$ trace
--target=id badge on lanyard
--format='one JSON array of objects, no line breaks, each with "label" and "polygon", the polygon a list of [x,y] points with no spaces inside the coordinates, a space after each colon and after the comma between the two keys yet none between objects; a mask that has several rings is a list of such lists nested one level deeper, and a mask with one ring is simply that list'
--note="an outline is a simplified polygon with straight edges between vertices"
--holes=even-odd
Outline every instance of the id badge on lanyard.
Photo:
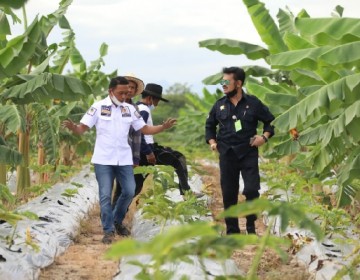
[{"label": "id badge on lanyard", "polygon": [[241,130],[242,128],[241,120],[238,120],[236,116],[234,115],[233,114],[232,119],[236,121],[234,123],[235,127],[235,131],[237,132]]}]

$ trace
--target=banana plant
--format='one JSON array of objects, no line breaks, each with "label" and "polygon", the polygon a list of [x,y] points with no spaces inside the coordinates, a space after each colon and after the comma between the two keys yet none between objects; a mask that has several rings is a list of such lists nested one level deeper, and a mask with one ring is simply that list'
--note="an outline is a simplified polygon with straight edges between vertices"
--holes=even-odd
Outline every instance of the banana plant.
[{"label": "banana plant", "polygon": [[204,121],[213,104],[216,100],[222,96],[221,90],[218,90],[214,93],[210,93],[205,87],[203,90],[203,97],[200,97],[199,95],[191,93],[185,93],[186,100],[188,101],[186,104],[186,108],[180,109],[178,123],[176,127],[177,132],[173,137],[177,140],[184,144],[185,147],[191,148],[195,146],[200,147],[204,146],[205,142],[204,132]]},{"label": "banana plant", "polygon": [[[56,45],[47,46],[46,39],[53,28],[57,24],[64,29],[68,27],[64,14],[72,1],[68,0],[63,0],[56,11],[46,17],[42,17],[39,21],[37,16],[27,28],[25,24],[25,32],[7,42],[5,46],[0,50],[0,101],[5,111],[10,115],[19,116],[5,127],[5,131],[17,136],[19,145],[18,150],[22,155],[22,162],[17,168],[17,189],[19,193],[24,192],[30,184],[29,167],[30,140],[31,140],[32,125],[37,124],[35,131],[39,132],[39,138],[47,143],[47,152],[54,160],[58,144],[57,134],[59,121],[54,121],[47,111],[56,99],[75,101],[92,91],[90,86],[86,82],[74,77],[66,76],[61,74],[61,67],[57,68],[58,73],[49,67],[50,58],[55,54],[57,49]],[[0,119],[0,123],[6,124],[7,114]],[[13,161],[8,164],[18,164]],[[28,22],[25,16],[24,23]],[[62,69],[66,66],[64,62]]]},{"label": "banana plant", "polygon": [[[343,7],[337,6],[333,17],[325,18],[312,18],[304,9],[295,17],[291,12],[280,9],[277,15],[278,23],[277,25],[263,3],[257,0],[243,0],[254,25],[266,47],[224,38],[207,40],[199,42],[199,46],[226,54],[245,55],[249,60],[263,59],[272,70],[251,66],[244,67],[249,78],[245,86],[249,92],[259,97],[276,116],[274,123],[276,131],[272,147],[267,149],[268,155],[278,158],[291,155],[295,166],[303,171],[305,176],[323,179],[330,176],[335,176],[340,187],[338,194],[338,206],[348,203],[360,189],[356,181],[360,176],[359,167],[360,137],[357,128],[360,124],[359,111],[360,100],[358,94],[360,88],[359,63],[360,57],[357,50],[360,45],[360,20],[356,18],[342,18]],[[207,84],[216,84],[222,76],[218,73],[203,80]],[[290,137],[289,131],[294,132],[300,137]]]}]

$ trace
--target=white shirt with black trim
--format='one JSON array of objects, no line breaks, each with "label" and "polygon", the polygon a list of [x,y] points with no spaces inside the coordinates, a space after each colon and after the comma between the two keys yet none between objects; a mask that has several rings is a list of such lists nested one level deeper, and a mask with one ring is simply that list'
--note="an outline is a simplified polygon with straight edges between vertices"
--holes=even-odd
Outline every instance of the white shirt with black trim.
[{"label": "white shirt with black trim", "polygon": [[[138,103],[139,112],[144,111],[148,113],[148,119],[146,123],[147,125],[152,126],[153,126],[153,123],[151,111],[148,105],[146,105],[142,103],[140,103],[139,105]],[[144,135],[145,142],[148,144],[154,144],[154,139],[153,135]]]}]

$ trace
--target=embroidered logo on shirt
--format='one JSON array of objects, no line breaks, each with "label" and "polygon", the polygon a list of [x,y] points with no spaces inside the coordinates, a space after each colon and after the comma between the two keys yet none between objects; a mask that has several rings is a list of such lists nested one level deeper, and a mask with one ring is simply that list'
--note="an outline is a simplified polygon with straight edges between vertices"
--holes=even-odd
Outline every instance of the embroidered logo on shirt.
[{"label": "embroidered logo on shirt", "polygon": [[92,107],[87,111],[88,116],[89,115],[94,116],[94,115],[97,110],[96,108]]},{"label": "embroidered logo on shirt", "polygon": [[127,106],[120,106],[122,117],[131,117],[131,113],[129,107]]},{"label": "embroidered logo on shirt", "polygon": [[101,108],[101,116],[111,116],[111,105],[107,106],[106,105],[102,105]]}]

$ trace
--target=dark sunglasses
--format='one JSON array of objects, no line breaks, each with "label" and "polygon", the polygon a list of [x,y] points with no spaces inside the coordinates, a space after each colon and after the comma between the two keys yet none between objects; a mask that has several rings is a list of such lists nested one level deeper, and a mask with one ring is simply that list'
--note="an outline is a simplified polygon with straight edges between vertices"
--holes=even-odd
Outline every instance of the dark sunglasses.
[{"label": "dark sunglasses", "polygon": [[220,84],[223,85],[229,85],[230,84],[230,80],[226,80],[222,79],[221,81],[220,79]]}]

